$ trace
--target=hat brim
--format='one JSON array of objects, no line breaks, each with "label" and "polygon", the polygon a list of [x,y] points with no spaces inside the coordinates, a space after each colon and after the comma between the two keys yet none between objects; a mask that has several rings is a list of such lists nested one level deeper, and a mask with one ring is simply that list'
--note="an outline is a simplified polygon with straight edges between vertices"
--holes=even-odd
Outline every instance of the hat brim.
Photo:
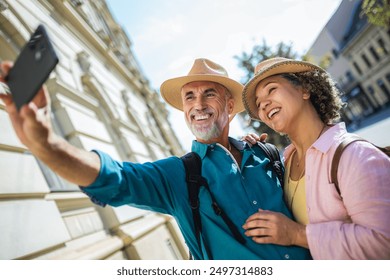
[{"label": "hat brim", "polygon": [[214,82],[220,84],[228,89],[232,95],[235,102],[233,110],[231,114],[231,120],[236,114],[245,110],[244,106],[242,102],[242,93],[244,86],[240,83],[226,77],[214,75],[204,75],[201,74],[197,75],[193,75],[180,77],[169,79],[162,83],[160,90],[162,96],[165,101],[170,105],[178,110],[183,111],[183,106],[181,94],[182,87],[187,84],[191,82],[200,81],[205,81]]},{"label": "hat brim", "polygon": [[246,110],[251,118],[259,120],[256,103],[256,93],[255,91],[258,84],[264,79],[274,75],[286,73],[295,73],[313,71],[317,70],[323,72],[325,71],[318,66],[304,61],[284,60],[276,63],[271,66],[259,71],[244,87],[243,91],[242,96],[243,103]]}]

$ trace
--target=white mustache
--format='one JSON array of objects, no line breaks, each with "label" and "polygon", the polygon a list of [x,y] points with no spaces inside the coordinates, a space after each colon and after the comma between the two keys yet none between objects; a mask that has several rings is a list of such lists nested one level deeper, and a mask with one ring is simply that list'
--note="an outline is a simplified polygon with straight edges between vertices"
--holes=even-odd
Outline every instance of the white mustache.
[{"label": "white mustache", "polygon": [[210,115],[214,114],[214,111],[211,109],[206,109],[202,110],[192,109],[194,110],[190,111],[190,114],[189,114],[191,118],[200,119],[205,119],[209,117]]}]

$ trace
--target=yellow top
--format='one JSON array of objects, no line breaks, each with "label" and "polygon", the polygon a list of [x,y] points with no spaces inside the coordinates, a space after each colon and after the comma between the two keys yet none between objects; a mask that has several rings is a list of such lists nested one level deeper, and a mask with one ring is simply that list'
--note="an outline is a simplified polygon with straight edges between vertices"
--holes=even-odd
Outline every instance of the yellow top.
[{"label": "yellow top", "polygon": [[298,223],[305,225],[309,222],[306,203],[305,177],[305,175],[297,181],[292,180],[290,177],[290,171],[291,161],[292,157],[289,158],[291,159],[287,162],[285,176],[285,184],[284,188],[285,192],[285,200],[288,206],[292,212],[295,219]]}]

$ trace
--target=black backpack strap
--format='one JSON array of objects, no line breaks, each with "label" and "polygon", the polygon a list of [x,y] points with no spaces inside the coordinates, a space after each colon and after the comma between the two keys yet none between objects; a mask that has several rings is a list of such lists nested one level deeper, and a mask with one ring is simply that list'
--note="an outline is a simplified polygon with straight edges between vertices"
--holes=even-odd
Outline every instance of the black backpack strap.
[{"label": "black backpack strap", "polygon": [[210,190],[207,181],[204,185],[209,192],[212,200],[212,205],[211,205],[216,215],[221,216],[225,223],[228,227],[235,239],[242,244],[245,244],[246,242],[245,238],[243,237],[237,228],[231,220],[227,215],[217,203],[214,197],[214,196]]},{"label": "black backpack strap", "polygon": [[[198,195],[199,195],[200,186],[204,186],[208,191],[212,200],[212,207],[215,213],[220,216],[224,221],[232,233],[236,240],[243,244],[245,244],[246,241],[237,228],[234,224],[226,214],[219,206],[216,201],[209,187],[207,180],[201,175],[202,163],[201,159],[197,153],[191,152],[181,157],[184,164],[186,172],[186,179],[189,196],[190,205],[192,210],[193,218],[195,229],[195,233],[198,245],[200,252],[202,252],[201,240],[201,236],[202,228],[201,219],[199,209],[200,204]],[[209,258],[209,259],[213,259],[212,254],[208,247],[204,243],[204,247]]]},{"label": "black backpack strap", "polygon": [[189,200],[192,212],[196,238],[200,252],[202,252],[201,239],[200,235],[202,230],[201,218],[199,211],[199,198],[198,196],[201,185],[200,178],[202,178],[201,173],[201,160],[198,154],[193,152],[191,152],[181,157],[184,164],[185,169],[186,173],[186,179],[189,197]]},{"label": "black backpack strap", "polygon": [[275,145],[269,143],[257,141],[258,145],[265,153],[270,160],[270,163],[280,182],[282,189],[284,186],[284,166],[283,164],[280,156],[279,151]]}]

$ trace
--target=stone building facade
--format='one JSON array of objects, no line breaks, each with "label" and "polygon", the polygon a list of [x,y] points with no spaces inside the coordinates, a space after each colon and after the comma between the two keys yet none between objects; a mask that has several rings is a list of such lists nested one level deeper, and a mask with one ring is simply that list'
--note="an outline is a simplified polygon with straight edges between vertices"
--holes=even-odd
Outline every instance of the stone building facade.
[{"label": "stone building facade", "polygon": [[[44,24],[59,56],[59,63],[45,84],[52,99],[52,119],[56,132],[75,145],[86,150],[97,149],[107,152],[116,159],[140,162],[152,161],[160,158],[184,153],[167,119],[168,112],[158,93],[151,88],[147,79],[142,72],[131,49],[131,41],[112,16],[104,0],[0,0],[0,60],[15,60],[22,47],[39,24]],[[187,250],[177,226],[171,217],[125,206],[116,208],[95,206],[76,186],[61,179],[40,162],[18,141],[3,105],[0,101],[0,259],[187,259]]]}]

